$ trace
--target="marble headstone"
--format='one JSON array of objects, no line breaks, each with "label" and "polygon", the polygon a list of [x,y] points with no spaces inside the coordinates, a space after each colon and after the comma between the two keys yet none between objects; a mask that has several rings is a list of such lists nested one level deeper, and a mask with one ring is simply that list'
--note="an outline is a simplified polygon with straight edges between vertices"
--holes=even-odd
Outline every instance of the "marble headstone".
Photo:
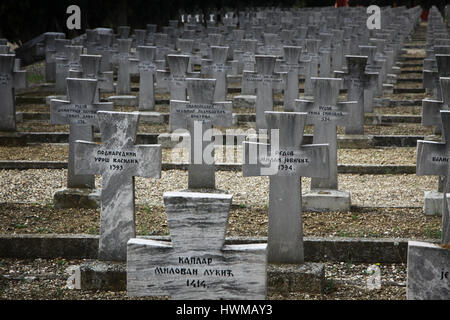
[{"label": "marble headstone", "polygon": [[225,236],[232,196],[220,194],[186,193],[171,192],[163,194],[172,243],[140,239],[132,239],[128,242],[127,261],[127,294],[132,297],[145,296],[169,296],[173,299],[266,299],[266,271],[267,265],[266,244],[225,245]]},{"label": "marble headstone", "polygon": [[134,176],[159,179],[161,175],[161,161],[162,153],[160,145],[135,145],[139,113],[98,111],[99,125],[103,144],[101,145],[88,141],[77,140],[75,147],[75,170],[77,174],[85,175],[90,174],[102,174],[101,210],[99,251],[98,256],[99,260],[126,261],[126,248],[128,240],[136,236],[135,215],[135,199]]}]

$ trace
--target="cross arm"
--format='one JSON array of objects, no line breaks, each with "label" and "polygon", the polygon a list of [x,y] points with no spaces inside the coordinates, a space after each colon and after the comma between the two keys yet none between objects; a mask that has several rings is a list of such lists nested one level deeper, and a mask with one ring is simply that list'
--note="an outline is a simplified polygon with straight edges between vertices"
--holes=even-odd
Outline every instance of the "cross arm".
[{"label": "cross arm", "polygon": [[417,140],[417,161],[416,174],[420,176],[425,175],[435,175],[446,176],[447,172],[449,157],[447,149],[445,143],[429,141]]},{"label": "cross arm", "polygon": [[[272,176],[299,176],[321,178],[329,178],[329,148],[328,144],[317,144],[303,145],[298,149],[284,149],[280,148],[276,149],[267,144],[252,142],[243,142],[243,176],[261,176],[265,175]],[[261,151],[261,148],[265,149],[264,155]]]}]

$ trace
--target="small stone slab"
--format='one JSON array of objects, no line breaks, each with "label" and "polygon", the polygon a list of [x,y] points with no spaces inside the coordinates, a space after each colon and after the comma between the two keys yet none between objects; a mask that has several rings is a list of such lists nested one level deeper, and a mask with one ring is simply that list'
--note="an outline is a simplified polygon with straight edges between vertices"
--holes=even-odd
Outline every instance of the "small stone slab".
[{"label": "small stone slab", "polygon": [[226,229],[232,199],[232,195],[216,194],[171,192],[163,194],[171,236],[172,244],[166,242],[140,239],[131,239],[128,243],[127,266],[127,291],[129,296],[170,296],[174,299],[266,299],[266,276],[267,260],[265,244],[230,245],[224,245]]},{"label": "small stone slab", "polygon": [[450,300],[450,248],[445,248],[440,245],[422,242],[408,241],[407,281],[407,300]]}]

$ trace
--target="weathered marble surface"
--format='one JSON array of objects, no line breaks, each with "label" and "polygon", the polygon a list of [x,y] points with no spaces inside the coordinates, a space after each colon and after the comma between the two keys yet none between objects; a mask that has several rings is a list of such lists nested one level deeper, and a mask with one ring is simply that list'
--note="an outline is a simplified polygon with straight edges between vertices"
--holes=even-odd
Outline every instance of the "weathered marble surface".
[{"label": "weathered marble surface", "polygon": [[214,102],[215,85],[216,79],[187,79],[188,93],[191,101],[186,101],[170,100],[170,111],[169,126],[172,131],[179,128],[188,128],[191,136],[191,142],[189,172],[188,184],[190,189],[207,188],[215,189],[215,178],[214,149],[210,150],[211,161],[206,160],[204,157],[205,150],[213,144],[211,134],[205,135],[207,131],[211,133],[212,126],[216,126],[227,127],[232,125],[232,102]]},{"label": "weathered marble surface", "polygon": [[266,299],[266,277],[267,260],[265,244],[233,245],[225,246],[224,242],[232,196],[219,194],[185,193],[171,192],[164,194],[164,199],[169,227],[171,232],[172,244],[149,240],[139,239],[131,239],[128,243],[127,268],[127,291],[129,296],[154,296],[169,295],[173,299]]},{"label": "weathered marble surface", "polygon": [[131,59],[130,52],[132,43],[132,39],[126,39],[122,38],[117,40],[118,44],[118,53],[117,58],[118,62],[118,66],[116,94],[119,95],[127,95],[131,93],[130,62],[130,57]]},{"label": "weathered marble surface", "polygon": [[[307,113],[283,112],[266,112],[267,122],[271,131],[271,146],[260,143],[250,142],[243,142],[244,155],[243,176],[270,176],[269,211],[268,244],[268,263],[304,263],[302,211],[301,176],[327,178],[329,171],[329,151],[327,145],[303,145],[303,134],[307,116]],[[273,136],[274,130],[279,130],[279,137]],[[268,149],[266,154],[261,147]]]},{"label": "weathered marble surface", "polygon": [[139,98],[139,110],[144,111],[151,111],[155,110],[154,85],[154,81],[156,70],[156,65],[154,64],[154,60],[156,51],[156,47],[148,46],[139,46],[138,49],[139,57],[140,61],[139,66],[140,75]]},{"label": "weathered marble surface", "polygon": [[1,114],[0,119],[0,131],[16,131],[16,116],[15,107],[14,84],[14,71],[13,73],[15,55],[11,54],[1,54],[0,57],[0,110]]},{"label": "weathered marble surface", "polygon": [[[443,142],[438,142],[418,140],[417,143],[417,162],[416,175],[436,175],[445,177],[443,182],[444,204],[447,202],[447,195],[450,190],[450,168],[449,164],[450,150],[450,144],[447,143],[450,137],[450,111],[446,110],[441,110],[440,112],[443,126]],[[450,212],[447,205],[443,205],[442,222],[442,235],[441,239],[442,243],[450,244]]]},{"label": "weathered marble surface", "polygon": [[357,101],[343,102],[338,102],[339,90],[342,83],[342,79],[330,78],[311,78],[314,89],[314,101],[302,99],[295,100],[295,110],[298,112],[308,112],[307,125],[314,125],[314,131],[313,144],[329,144],[329,150],[330,154],[329,159],[330,173],[329,178],[324,179],[320,178],[312,178],[311,183],[311,189],[321,189],[338,190],[337,165],[337,135],[336,126],[347,126],[352,119],[351,115],[353,111],[357,106]]},{"label": "weathered marble surface", "polygon": [[408,246],[407,273],[407,300],[450,300],[450,249],[442,247],[438,245],[423,242],[409,241]]},{"label": "weathered marble surface", "polygon": [[134,176],[159,179],[161,175],[161,165],[162,153],[160,145],[135,145],[139,113],[134,113],[99,111],[98,116],[103,145],[99,145],[88,141],[76,141],[75,152],[76,157],[75,166],[76,174],[102,174],[101,210],[99,256],[99,260],[125,261],[126,257],[126,244],[129,239],[135,237],[135,211]]},{"label": "weathered marble surface", "polygon": [[79,79],[67,78],[69,101],[52,99],[50,106],[50,120],[51,124],[70,124],[69,141],[69,156],[68,163],[67,188],[95,188],[95,182],[94,176],[90,175],[81,175],[75,174],[75,152],[74,145],[76,140],[93,141],[93,126],[98,125],[97,111],[102,110],[113,110],[113,103],[95,103],[95,98],[98,82],[94,79]]},{"label": "weathered marble surface", "polygon": [[256,72],[252,72],[244,71],[243,77],[243,81],[252,83],[253,82],[256,89],[256,129],[267,129],[267,125],[264,114],[267,111],[273,111],[274,103],[273,98],[274,88],[282,89],[284,86],[282,77],[280,73],[275,73],[274,71],[276,59],[276,56],[257,55],[255,56],[256,64]]}]

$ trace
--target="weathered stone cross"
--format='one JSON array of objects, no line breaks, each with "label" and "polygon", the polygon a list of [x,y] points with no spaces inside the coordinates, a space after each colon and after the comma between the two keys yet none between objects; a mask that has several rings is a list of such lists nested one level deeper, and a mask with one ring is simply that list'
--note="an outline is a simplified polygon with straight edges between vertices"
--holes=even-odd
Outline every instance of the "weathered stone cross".
[{"label": "weathered stone cross", "polygon": [[339,90],[343,80],[334,78],[312,78],[312,82],[314,87],[314,101],[306,100],[296,100],[295,111],[308,113],[307,122],[308,125],[314,125],[314,130],[313,143],[318,144],[328,143],[330,155],[329,157],[330,173],[329,178],[311,178],[311,189],[338,190],[337,167],[337,135],[336,126],[347,126],[352,119],[351,115],[357,107],[357,101],[345,102],[338,102]]},{"label": "weathered stone cross", "polygon": [[16,131],[16,118],[15,99],[15,95],[14,90],[23,87],[18,87],[21,83],[16,79],[18,72],[14,71],[15,55],[13,54],[0,54],[0,110],[1,114],[0,119],[0,131]]},{"label": "weathered stone cross", "polygon": [[103,145],[99,145],[93,142],[80,140],[76,142],[75,160],[76,173],[81,175],[102,174],[100,237],[98,258],[101,260],[126,261],[126,247],[128,240],[136,236],[135,227],[135,207],[134,176],[159,179],[161,175],[161,165],[162,153],[160,145],[135,145],[139,113],[134,113],[99,111],[98,116]]},{"label": "weathered stone cross", "polygon": [[283,80],[281,74],[274,72],[276,58],[275,56],[257,55],[255,56],[256,62],[256,72],[243,71],[243,81],[253,82],[256,88],[256,130],[263,129],[267,129],[267,125],[264,113],[267,111],[273,111],[274,104],[273,93],[274,88],[282,90],[283,86]]},{"label": "weathered stone cross", "polygon": [[118,62],[118,76],[116,91],[117,95],[125,95],[131,93],[130,81],[131,83],[130,74],[130,56],[131,58],[130,52],[132,43],[132,39],[117,39],[118,45],[118,54],[116,55]]},{"label": "weathered stone cross", "polygon": [[170,100],[170,114],[169,125],[171,129],[189,127],[191,141],[190,162],[188,170],[189,174],[188,180],[189,189],[206,188],[215,189],[215,183],[214,149],[211,150],[212,159],[208,161],[204,158],[205,151],[208,146],[208,141],[205,141],[205,131],[209,129],[213,126],[227,127],[232,125],[232,102],[215,102],[213,97],[216,79],[187,79],[189,101]]},{"label": "weathered stone cross", "polygon": [[417,163],[416,174],[420,176],[425,175],[436,175],[444,177],[443,190],[443,194],[442,231],[441,240],[442,244],[450,244],[450,215],[447,203],[447,195],[450,190],[450,167],[449,163],[450,157],[450,145],[449,141],[450,137],[450,110],[441,110],[440,112],[442,120],[443,130],[443,141],[439,142],[425,141],[421,140],[417,141]]},{"label": "weathered stone cross", "polygon": [[225,236],[232,196],[220,194],[190,193],[170,192],[163,195],[172,243],[142,239],[132,239],[128,242],[127,263],[127,295],[132,296],[169,296],[173,299],[266,299],[266,271],[267,267],[266,244],[225,245]]},{"label": "weathered stone cross", "polygon": [[68,163],[67,188],[95,188],[95,177],[91,175],[79,175],[75,174],[74,166],[75,156],[74,144],[76,140],[80,140],[93,141],[93,126],[98,125],[97,111],[102,110],[113,110],[113,103],[95,103],[95,93],[97,89],[98,80],[93,79],[81,79],[67,78],[68,88],[68,94],[70,101],[52,99],[50,106],[50,118],[51,124],[70,124],[69,143],[69,156]]},{"label": "weathered stone cross", "polygon": [[294,100],[299,98],[299,74],[301,69],[303,74],[307,66],[308,62],[299,62],[300,55],[303,47],[297,46],[283,46],[284,54],[284,61],[285,59],[284,67],[287,74],[284,92],[284,111],[291,111],[294,109],[293,104],[295,103]]},{"label": "weathered stone cross", "polygon": [[227,93],[227,73],[230,73],[231,67],[226,64],[226,61],[229,47],[211,46],[211,59],[202,59],[202,74],[206,74],[209,78],[216,79],[216,83],[214,95],[214,101],[226,101]]},{"label": "weathered stone cross", "polygon": [[169,66],[170,71],[157,70],[156,77],[157,75],[157,84],[158,88],[168,89],[170,93],[170,100],[186,100],[186,91],[187,87],[186,78],[193,78],[201,76],[199,73],[191,73],[187,71],[190,57],[187,55],[171,55],[167,55],[167,59]]},{"label": "weathered stone cross", "polygon": [[152,46],[139,46],[138,49],[140,62],[139,65],[140,76],[139,97],[139,110],[144,111],[151,111],[155,110],[154,84],[154,80],[156,72],[156,66],[154,63],[154,59],[156,51],[156,47]]},{"label": "weathered stone cross", "polygon": [[[327,178],[329,173],[329,152],[327,144],[303,145],[303,133],[307,118],[307,113],[285,112],[265,112],[272,139],[270,147],[262,143],[248,142],[243,142],[244,157],[243,176],[270,176],[269,215],[268,238],[268,263],[304,263],[301,183],[301,176]],[[268,150],[266,155],[261,150],[262,145]],[[279,132],[279,136],[274,136],[275,129]]]},{"label": "weathered stone cross", "polygon": [[352,119],[345,128],[345,134],[364,134],[365,104],[368,99],[373,98],[373,92],[371,89],[377,86],[378,76],[376,73],[366,73],[367,56],[357,56],[347,55],[346,57],[348,72],[347,74],[339,71],[335,71],[335,76],[343,79],[343,85],[347,90],[347,99],[350,101],[358,101],[357,107],[351,114]]}]

